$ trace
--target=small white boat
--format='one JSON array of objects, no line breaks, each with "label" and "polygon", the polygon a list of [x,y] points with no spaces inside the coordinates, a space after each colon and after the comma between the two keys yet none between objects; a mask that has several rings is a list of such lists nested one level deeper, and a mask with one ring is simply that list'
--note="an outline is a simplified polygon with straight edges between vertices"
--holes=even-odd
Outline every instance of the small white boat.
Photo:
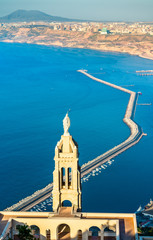
[{"label": "small white boat", "polygon": [[106,167],[102,166],[103,169],[106,169],[104,168]]},{"label": "small white boat", "polygon": [[142,209],[141,205],[140,205],[136,212],[137,213],[141,212],[142,210]]},{"label": "small white boat", "polygon": [[113,163],[109,160],[108,163],[110,165]]}]

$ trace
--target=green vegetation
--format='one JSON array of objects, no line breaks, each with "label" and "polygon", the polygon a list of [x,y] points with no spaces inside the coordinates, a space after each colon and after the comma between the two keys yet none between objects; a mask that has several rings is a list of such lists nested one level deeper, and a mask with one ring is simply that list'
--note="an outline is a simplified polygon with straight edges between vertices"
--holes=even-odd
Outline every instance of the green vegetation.
[{"label": "green vegetation", "polygon": [[19,232],[18,236],[20,240],[33,240],[34,238],[32,234],[31,233],[31,229],[26,225],[19,225],[16,227]]},{"label": "green vegetation", "polygon": [[138,227],[138,234],[142,236],[153,236],[153,227]]}]

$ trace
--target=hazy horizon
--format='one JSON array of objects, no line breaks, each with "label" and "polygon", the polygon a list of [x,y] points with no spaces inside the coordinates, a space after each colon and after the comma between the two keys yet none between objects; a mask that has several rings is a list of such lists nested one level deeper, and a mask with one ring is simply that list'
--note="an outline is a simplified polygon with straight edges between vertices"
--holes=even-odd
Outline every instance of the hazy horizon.
[{"label": "hazy horizon", "polygon": [[72,0],[74,1],[68,0],[44,0],[43,2],[40,0],[1,0],[0,5],[0,17],[7,15],[19,9],[26,10],[38,10],[46,13],[50,15],[64,17],[74,19],[86,20],[103,21],[143,21],[148,22],[153,21],[153,13],[152,15],[153,7],[153,0],[115,0],[117,1],[109,0],[105,1],[99,0]]}]

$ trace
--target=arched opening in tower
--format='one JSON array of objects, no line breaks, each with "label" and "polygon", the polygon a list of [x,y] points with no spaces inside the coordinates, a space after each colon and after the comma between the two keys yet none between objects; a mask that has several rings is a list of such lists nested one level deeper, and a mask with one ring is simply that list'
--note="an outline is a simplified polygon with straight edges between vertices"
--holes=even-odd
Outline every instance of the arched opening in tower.
[{"label": "arched opening in tower", "polygon": [[40,228],[39,227],[35,225],[31,225],[30,227],[31,231],[32,234],[35,239],[39,239],[40,237]]},{"label": "arched opening in tower", "polygon": [[65,168],[62,167],[61,170],[61,182],[62,188],[65,188]]},{"label": "arched opening in tower", "polygon": [[105,238],[115,240],[116,238],[116,226],[108,226],[106,227],[105,227],[103,231],[104,233],[104,239],[107,239]]},{"label": "arched opening in tower", "polygon": [[77,240],[82,240],[82,230],[78,230]]},{"label": "arched opening in tower", "polygon": [[71,201],[67,200],[64,200],[62,203],[62,207],[72,207],[72,205]]},{"label": "arched opening in tower", "polygon": [[56,239],[61,240],[65,240],[63,239],[69,240],[70,238],[70,227],[66,224],[62,224],[58,226],[57,232],[58,238]]},{"label": "arched opening in tower", "polygon": [[100,238],[99,234],[101,231],[97,226],[93,226],[89,228],[89,234],[90,232],[88,239],[89,240],[100,240]]},{"label": "arched opening in tower", "polygon": [[50,229],[47,229],[46,232],[46,240],[51,240],[51,234]]},{"label": "arched opening in tower", "polygon": [[68,168],[68,188],[71,189],[72,189],[72,169],[70,168]]}]

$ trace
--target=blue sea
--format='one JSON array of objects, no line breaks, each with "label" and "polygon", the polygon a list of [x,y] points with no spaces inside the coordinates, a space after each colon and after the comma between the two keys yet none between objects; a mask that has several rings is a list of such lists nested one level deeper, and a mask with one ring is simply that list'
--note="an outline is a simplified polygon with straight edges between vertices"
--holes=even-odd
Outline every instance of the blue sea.
[{"label": "blue sea", "polygon": [[[129,98],[128,94],[96,82],[77,72],[78,69],[87,69],[90,74],[107,81],[121,86],[125,86],[134,91],[141,91],[143,95],[139,97],[138,103],[153,103],[153,76],[140,76],[136,74],[137,70],[148,70],[153,69],[153,61],[126,54],[112,53],[83,49],[73,49],[43,46],[23,44],[0,43],[0,166],[0,210],[12,205],[35,191],[44,187],[53,180],[52,174],[54,169],[54,151],[56,144],[63,132],[63,126],[62,121],[67,111],[71,109],[69,114],[71,121],[70,133],[78,143],[80,156],[79,161],[81,165],[89,161],[125,140],[129,136],[130,132],[123,120]],[[137,106],[135,120],[147,135],[136,145],[114,159],[115,161],[98,175],[90,178],[88,182],[82,183],[82,199],[83,211],[94,212],[135,212],[141,203],[143,207],[153,196],[152,182],[153,178],[153,105],[149,106]]]}]

